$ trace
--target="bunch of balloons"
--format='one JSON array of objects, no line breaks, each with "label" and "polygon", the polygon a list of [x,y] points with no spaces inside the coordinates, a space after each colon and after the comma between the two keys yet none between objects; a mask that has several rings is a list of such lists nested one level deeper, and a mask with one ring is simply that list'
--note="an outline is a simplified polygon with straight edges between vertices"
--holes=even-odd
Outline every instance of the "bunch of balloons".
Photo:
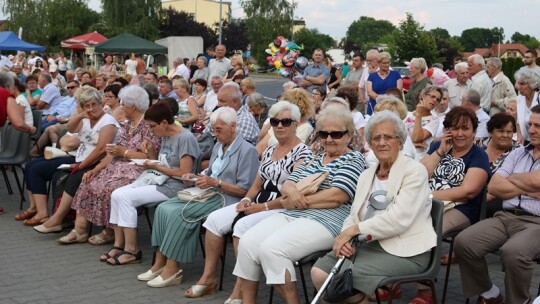
[{"label": "bunch of balloons", "polygon": [[269,44],[269,48],[265,50],[268,55],[267,60],[270,66],[274,66],[281,76],[292,79],[297,78],[302,74],[302,72],[308,64],[307,58],[299,55],[303,47],[298,45],[294,42],[290,41],[282,36],[278,36],[274,41]]}]

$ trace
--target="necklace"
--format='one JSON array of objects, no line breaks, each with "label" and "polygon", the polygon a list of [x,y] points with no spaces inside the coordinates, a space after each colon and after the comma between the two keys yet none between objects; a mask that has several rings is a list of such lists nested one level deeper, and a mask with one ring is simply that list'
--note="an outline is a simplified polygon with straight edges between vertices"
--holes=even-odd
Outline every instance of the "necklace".
[{"label": "necklace", "polygon": [[143,116],[142,115],[138,122],[134,125],[131,125],[129,128],[129,133],[132,134],[133,132],[138,126],[143,119],[145,117]]}]

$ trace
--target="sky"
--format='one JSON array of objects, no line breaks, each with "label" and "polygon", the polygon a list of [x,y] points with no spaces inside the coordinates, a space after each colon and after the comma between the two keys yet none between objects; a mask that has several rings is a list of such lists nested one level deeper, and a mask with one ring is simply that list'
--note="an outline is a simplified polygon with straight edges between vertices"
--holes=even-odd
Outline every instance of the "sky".
[{"label": "sky", "polygon": [[[412,13],[415,20],[424,26],[427,30],[439,27],[447,29],[451,35],[460,36],[463,30],[475,27],[486,28],[503,27],[505,35],[504,41],[510,40],[513,33],[517,31],[523,34],[528,34],[540,40],[540,0],[409,0],[405,1],[387,0],[290,0],[297,4],[295,12],[295,18],[304,18],[307,28],[316,28],[322,33],[330,35],[335,39],[343,38],[350,24],[361,16],[369,16],[374,18],[387,20],[397,26],[405,17],[406,12]],[[230,0],[232,4],[232,14],[234,18],[243,17],[243,11],[238,0]],[[96,10],[100,10],[100,0],[90,0],[90,7]]]}]

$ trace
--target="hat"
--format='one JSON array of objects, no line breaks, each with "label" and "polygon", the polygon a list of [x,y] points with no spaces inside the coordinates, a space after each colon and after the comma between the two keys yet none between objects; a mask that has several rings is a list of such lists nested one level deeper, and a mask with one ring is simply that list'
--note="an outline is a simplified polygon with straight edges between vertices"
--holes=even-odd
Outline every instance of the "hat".
[{"label": "hat", "polygon": [[55,64],[51,65],[49,67],[49,72],[52,73],[57,71],[58,70],[58,66]]}]

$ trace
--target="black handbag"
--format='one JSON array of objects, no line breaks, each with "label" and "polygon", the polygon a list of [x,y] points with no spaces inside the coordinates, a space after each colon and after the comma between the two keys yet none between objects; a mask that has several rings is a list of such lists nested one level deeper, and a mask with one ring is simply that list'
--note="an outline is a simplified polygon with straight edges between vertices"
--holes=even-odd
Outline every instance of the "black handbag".
[{"label": "black handbag", "polygon": [[360,292],[353,287],[353,279],[352,268],[354,264],[358,250],[357,249],[354,256],[350,267],[344,271],[339,273],[335,275],[327,286],[324,298],[325,301],[334,303],[338,302],[342,302],[346,299],[353,296]]}]

